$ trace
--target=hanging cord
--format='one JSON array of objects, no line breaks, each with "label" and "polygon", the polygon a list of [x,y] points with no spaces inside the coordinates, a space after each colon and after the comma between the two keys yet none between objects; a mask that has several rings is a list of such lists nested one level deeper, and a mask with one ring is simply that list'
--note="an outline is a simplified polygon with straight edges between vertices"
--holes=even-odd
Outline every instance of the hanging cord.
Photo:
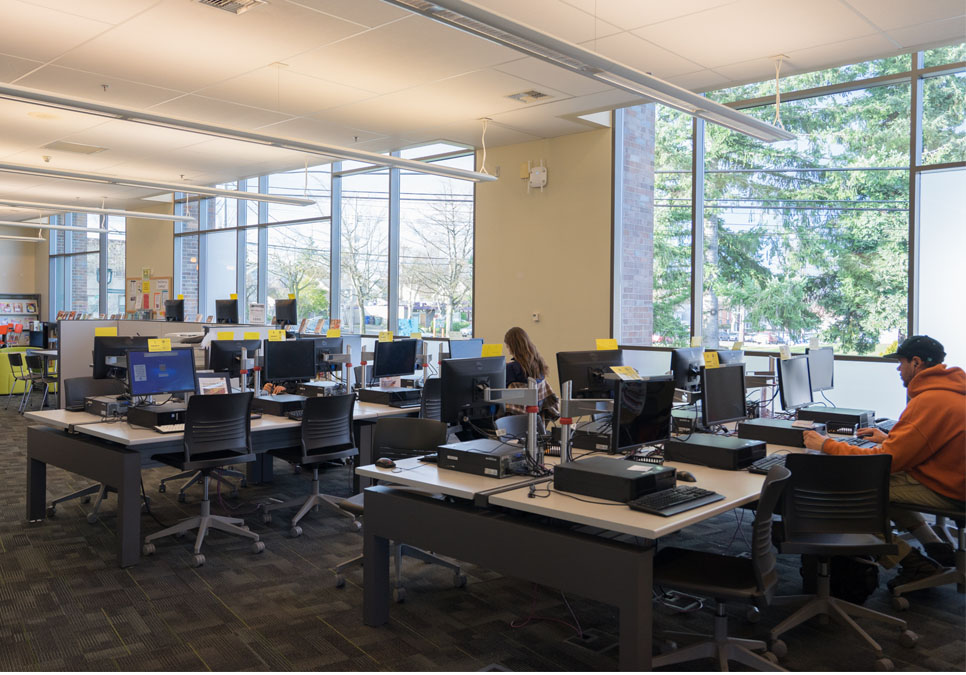
[{"label": "hanging cord", "polygon": [[489,175],[485,168],[486,158],[486,146],[485,139],[489,118],[482,118],[483,127],[482,125],[481,145],[482,153],[481,165],[479,172],[485,175]]},{"label": "hanging cord", "polygon": [[773,124],[779,128],[784,129],[784,126],[781,120],[780,106],[781,102],[780,91],[780,73],[784,55],[780,55],[776,57],[775,94],[775,112]]}]

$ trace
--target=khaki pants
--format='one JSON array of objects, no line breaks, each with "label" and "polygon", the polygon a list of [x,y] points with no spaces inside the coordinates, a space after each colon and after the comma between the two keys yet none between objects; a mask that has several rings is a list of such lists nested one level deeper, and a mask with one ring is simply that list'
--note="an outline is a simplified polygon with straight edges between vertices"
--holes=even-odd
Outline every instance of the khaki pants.
[{"label": "khaki pants", "polygon": [[[890,475],[890,502],[898,502],[910,504],[917,504],[927,507],[935,507],[955,510],[962,507],[957,502],[935,492],[922,484],[905,472],[897,472]],[[921,513],[900,509],[890,508],[889,515],[893,522],[901,529],[910,532],[920,525],[926,523]],[[899,548],[898,555],[883,556],[879,563],[890,569],[909,553],[911,547],[903,540],[896,537],[895,542]]]}]

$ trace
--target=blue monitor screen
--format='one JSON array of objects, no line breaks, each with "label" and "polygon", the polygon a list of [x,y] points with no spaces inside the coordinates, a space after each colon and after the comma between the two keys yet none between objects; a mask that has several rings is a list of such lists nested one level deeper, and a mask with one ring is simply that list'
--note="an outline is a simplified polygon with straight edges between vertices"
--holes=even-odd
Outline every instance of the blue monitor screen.
[{"label": "blue monitor screen", "polygon": [[144,396],[183,392],[195,391],[194,354],[192,348],[164,352],[128,351],[128,374],[131,396]]},{"label": "blue monitor screen", "polygon": [[470,358],[480,358],[482,355],[483,338],[475,338],[477,339],[449,340],[450,353],[450,357],[455,359]]}]

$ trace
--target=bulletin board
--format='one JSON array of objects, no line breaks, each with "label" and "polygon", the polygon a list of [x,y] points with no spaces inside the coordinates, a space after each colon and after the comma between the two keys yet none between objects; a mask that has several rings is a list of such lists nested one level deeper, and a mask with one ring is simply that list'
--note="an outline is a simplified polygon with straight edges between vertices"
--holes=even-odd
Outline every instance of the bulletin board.
[{"label": "bulletin board", "polygon": [[125,281],[125,312],[132,312],[142,310],[149,310],[160,313],[164,311],[164,301],[172,299],[173,282],[172,277],[152,277],[146,280],[139,277],[127,277]]}]

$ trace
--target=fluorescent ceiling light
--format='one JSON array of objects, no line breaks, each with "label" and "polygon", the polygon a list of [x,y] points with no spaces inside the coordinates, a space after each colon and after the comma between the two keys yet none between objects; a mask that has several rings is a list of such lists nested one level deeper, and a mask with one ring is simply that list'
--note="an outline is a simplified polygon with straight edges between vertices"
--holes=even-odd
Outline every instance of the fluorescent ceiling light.
[{"label": "fluorescent ceiling light", "polygon": [[87,227],[77,226],[57,225],[42,223],[27,222],[0,220],[0,226],[18,227],[32,229],[46,229],[62,231],[75,231],[100,234],[109,230],[99,227]]},{"label": "fluorescent ceiling light", "polygon": [[14,235],[0,234],[0,240],[7,240],[29,242],[38,243],[47,241],[42,236],[34,237],[27,237]]},{"label": "fluorescent ceiling light", "polygon": [[581,75],[656,101],[691,115],[700,109],[706,113],[702,118],[768,142],[794,139],[793,134],[656,77],[520,23],[500,14],[489,11],[465,0],[382,0],[423,16],[561,67]]},{"label": "fluorescent ceiling light", "polygon": [[195,133],[242,142],[252,143],[331,158],[352,160],[435,175],[478,182],[496,180],[496,177],[472,171],[360,150],[262,134],[135,110],[109,106],[87,100],[61,97],[42,91],[3,84],[0,88],[0,98],[23,103],[37,104],[59,109],[125,121]]},{"label": "fluorescent ceiling light", "polygon": [[310,206],[315,204],[315,200],[217,188],[179,183],[172,183],[120,177],[111,175],[52,169],[36,166],[0,163],[0,172],[4,172],[98,183],[147,188],[209,196],[301,206]]},{"label": "fluorescent ceiling light", "polygon": [[118,209],[87,207],[76,205],[59,204],[24,201],[0,198],[0,205],[4,205],[19,208],[38,210],[50,210],[64,212],[72,212],[85,213],[157,220],[185,222],[196,222],[196,218],[192,216],[170,215],[151,213],[147,213]]}]

